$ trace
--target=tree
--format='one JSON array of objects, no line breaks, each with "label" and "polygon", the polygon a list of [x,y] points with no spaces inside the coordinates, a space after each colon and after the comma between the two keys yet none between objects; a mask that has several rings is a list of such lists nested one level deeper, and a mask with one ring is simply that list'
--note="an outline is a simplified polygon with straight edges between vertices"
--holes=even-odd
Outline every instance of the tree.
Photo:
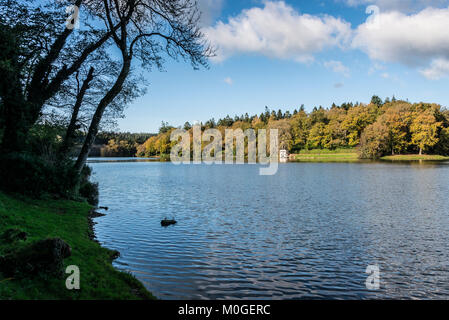
[{"label": "tree", "polygon": [[305,148],[307,143],[309,132],[309,123],[307,115],[304,110],[301,110],[295,114],[290,120],[292,128],[293,144],[293,148],[298,151]]},{"label": "tree", "polygon": [[233,125],[234,121],[228,114],[224,119],[220,119],[217,124],[219,125],[217,126],[222,126],[229,127]]},{"label": "tree", "polygon": [[280,120],[284,118],[284,116],[281,110],[279,109],[276,115],[276,120]]},{"label": "tree", "polygon": [[[353,147],[357,146],[360,142],[360,138],[362,133],[367,126],[372,123],[376,120],[377,114],[374,113],[375,111],[363,105],[359,105],[349,109],[341,124],[342,128],[346,131],[346,137],[348,146]],[[373,105],[377,107],[377,105]]]},{"label": "tree", "polygon": [[410,127],[410,130],[412,135],[411,140],[412,144],[416,145],[419,149],[419,153],[421,156],[423,152],[436,145],[439,141],[438,134],[442,126],[442,122],[437,122],[434,114],[434,110],[430,108],[422,112],[416,114]]},{"label": "tree", "polygon": [[377,106],[381,106],[383,105],[383,101],[382,100],[379,96],[375,95],[374,95],[371,100],[371,103],[377,105]]},{"label": "tree", "polygon": [[[100,49],[95,54],[91,55],[77,73],[66,81],[61,87],[60,91],[45,104],[39,122],[44,118],[50,115],[54,118],[58,118],[59,123],[68,123],[67,131],[59,153],[59,158],[64,159],[69,155],[74,147],[74,137],[82,132],[85,138],[93,115],[95,113],[98,102],[103,97],[105,88],[111,87],[114,83],[116,78],[120,72],[120,63],[111,58],[104,50]],[[144,94],[146,90],[144,86],[145,82],[143,78],[138,76],[129,76],[123,86],[123,88],[113,101],[109,105],[102,117],[100,126],[101,130],[110,130],[115,128],[117,118],[123,117],[123,111],[134,99]],[[84,78],[83,84],[80,82]]]},{"label": "tree", "polygon": [[269,123],[268,128],[269,129],[276,129],[278,130],[279,138],[279,145],[280,149],[283,149],[290,150],[292,146],[293,142],[293,138],[291,130],[291,125],[288,119],[283,119],[275,121]]},{"label": "tree", "polygon": [[345,136],[345,132],[338,120],[331,120],[328,125],[325,126],[323,133],[322,146],[327,149],[333,150],[339,147],[343,147],[346,145]]},{"label": "tree", "polygon": [[73,108],[72,115],[70,121],[64,140],[60,149],[60,154],[62,158],[65,157],[68,152],[73,145],[73,141],[77,127],[77,123],[79,114],[84,98],[89,87],[89,85],[93,78],[94,69],[92,66],[89,71],[87,76],[80,87],[77,88],[76,100]]},{"label": "tree", "polygon": [[410,143],[409,134],[410,126],[412,119],[412,108],[411,104],[404,102],[400,102],[395,104],[387,109],[384,114],[380,116],[377,120],[387,127],[389,132],[388,141],[389,147],[393,156],[396,153],[400,153],[404,151],[409,147]]},{"label": "tree", "polygon": [[325,144],[326,144],[325,135],[325,128],[326,128],[325,124],[321,122],[317,122],[311,129],[308,138],[307,145],[308,149],[323,149]]},{"label": "tree", "polygon": [[327,117],[325,109],[321,108],[317,109],[319,108],[314,107],[313,111],[309,115],[309,120],[311,125],[313,125],[320,122],[324,124],[326,124],[330,121],[329,120]]},{"label": "tree", "polygon": [[101,149],[101,156],[104,157],[132,157],[136,155],[137,149],[136,150],[137,145],[124,140],[119,140],[111,139],[106,146]]},{"label": "tree", "polygon": [[[14,107],[23,103],[22,95],[13,89],[14,87],[19,86],[21,81],[20,74],[20,65],[18,57],[19,53],[19,45],[15,39],[13,29],[2,23],[0,26],[0,71],[1,75],[0,80],[0,129],[1,127],[0,137],[4,140],[5,131],[4,128],[7,123],[11,126],[21,127],[22,118],[16,114]],[[18,135],[17,139],[22,143],[26,137]],[[11,132],[6,132],[7,137]]]},{"label": "tree", "polygon": [[[80,6],[86,2],[80,0],[72,1],[44,1],[39,3],[10,0],[0,0],[1,29],[7,26],[14,37],[16,50],[11,51],[5,58],[13,62],[16,81],[10,82],[10,90],[0,93],[4,107],[4,130],[1,148],[4,153],[22,151],[29,131],[39,118],[44,104],[58,92],[65,81],[79,69],[90,55],[105,44],[111,36],[111,31],[106,32],[95,24],[86,24],[86,30],[75,34],[73,28],[66,28],[65,23],[66,18],[64,8],[69,5]],[[111,30],[116,30],[120,26],[116,25]],[[66,46],[69,38],[71,46]]]},{"label": "tree", "polygon": [[192,127],[192,126],[189,122],[185,122],[185,125],[184,123],[183,129],[187,131],[191,129]]},{"label": "tree", "polygon": [[172,129],[174,128],[168,124],[170,123],[162,121],[161,124],[161,128],[160,126],[159,131],[160,135],[162,132],[162,134],[167,132],[171,130]]},{"label": "tree", "polygon": [[440,132],[439,135],[439,139],[437,144],[435,145],[434,150],[436,154],[447,156],[449,155],[449,127],[443,127]]},{"label": "tree", "polygon": [[[75,169],[80,172],[86,161],[88,155],[96,136],[101,119],[105,110],[121,91],[125,82],[131,71],[131,64],[134,58],[139,59],[143,67],[151,68],[154,64],[162,68],[163,53],[173,58],[180,57],[189,61],[196,70],[200,66],[207,66],[207,59],[213,55],[213,50],[205,40],[199,26],[199,14],[196,2],[191,0],[174,0],[169,2],[160,0],[130,0],[125,3],[121,3],[116,0],[103,0],[101,5],[94,1],[89,8],[92,12],[96,12],[98,17],[103,20],[117,48],[121,52],[122,64],[121,71],[113,85],[99,102],[84,143],[75,165]],[[118,25],[118,30],[114,27]]]},{"label": "tree", "polygon": [[361,137],[360,145],[358,150],[359,152],[359,157],[362,159],[378,159],[385,155],[388,151],[390,147],[389,142],[389,131],[386,125],[380,122],[376,122],[376,123],[369,125],[364,131]]},{"label": "tree", "polygon": [[[263,129],[265,126],[265,125],[264,121],[260,118],[256,116],[252,119],[251,126],[255,131],[256,129],[256,134],[259,129]],[[262,115],[263,117],[263,114]]]}]

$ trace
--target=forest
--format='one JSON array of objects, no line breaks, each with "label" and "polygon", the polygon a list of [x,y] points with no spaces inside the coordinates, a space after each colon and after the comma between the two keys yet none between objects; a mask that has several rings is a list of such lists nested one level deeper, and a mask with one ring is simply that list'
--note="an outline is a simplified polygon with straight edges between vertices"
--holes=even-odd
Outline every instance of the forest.
[{"label": "forest", "polygon": [[[91,150],[89,154],[90,157],[132,157],[136,156],[138,146],[142,144],[151,137],[157,134],[145,133],[114,132],[100,132],[97,136]],[[80,143],[84,137],[81,135]]]},{"label": "forest", "polygon": [[[310,112],[306,112],[304,105],[292,111],[270,110],[267,106],[262,114],[249,116],[248,113],[233,118],[229,116],[218,120],[212,119],[200,124],[203,130],[214,128],[220,130],[224,138],[224,129],[255,129],[279,129],[280,147],[286,149],[291,153],[298,153],[304,150],[332,150],[344,148],[357,150],[360,159],[378,159],[387,155],[410,154],[432,154],[445,156],[449,154],[449,110],[435,103],[412,103],[394,98],[386,98],[384,102],[379,96],[373,96],[369,104],[357,103],[344,103],[339,106],[335,104],[328,108],[316,107]],[[175,128],[163,121],[158,135],[151,137],[144,143],[137,147],[137,156],[142,157],[160,156],[169,154],[174,142],[170,141],[170,134]],[[192,125],[187,121],[181,128],[192,132]]]}]

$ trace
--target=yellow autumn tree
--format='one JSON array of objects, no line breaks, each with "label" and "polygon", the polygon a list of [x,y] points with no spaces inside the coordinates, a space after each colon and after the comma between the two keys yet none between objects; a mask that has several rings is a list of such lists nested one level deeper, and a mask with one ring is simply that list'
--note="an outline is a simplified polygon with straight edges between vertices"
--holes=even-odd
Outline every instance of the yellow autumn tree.
[{"label": "yellow autumn tree", "polygon": [[[278,130],[279,138],[279,146],[281,149],[285,149],[290,150],[293,143],[293,137],[291,131],[291,125],[288,119],[284,119],[280,120],[270,120],[268,125],[268,129],[276,129]],[[267,133],[267,136],[269,136],[269,133]]]},{"label": "yellow autumn tree", "polygon": [[434,109],[430,108],[422,112],[416,113],[412,123],[410,129],[412,135],[411,140],[412,144],[416,145],[419,149],[419,153],[421,156],[423,152],[437,144],[439,140],[438,137],[438,133],[442,126],[442,122],[438,122],[435,117]]},{"label": "yellow autumn tree", "polygon": [[401,102],[388,108],[383,115],[379,117],[378,121],[387,127],[389,135],[388,141],[391,152],[392,155],[396,154],[400,154],[401,152],[406,151],[410,143],[407,137],[409,133],[409,128],[413,118],[412,107],[410,103],[405,102]]},{"label": "yellow autumn tree", "polygon": [[298,151],[305,148],[307,143],[309,132],[310,131],[308,118],[307,114],[303,109],[296,113],[290,120],[290,124],[292,129],[293,147]]}]

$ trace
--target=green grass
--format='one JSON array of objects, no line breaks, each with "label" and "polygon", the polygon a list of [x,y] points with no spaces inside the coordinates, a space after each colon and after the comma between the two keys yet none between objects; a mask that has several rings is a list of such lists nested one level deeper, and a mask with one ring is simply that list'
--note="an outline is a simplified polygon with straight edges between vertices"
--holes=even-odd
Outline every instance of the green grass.
[{"label": "green grass", "polygon": [[413,154],[409,155],[402,155],[386,156],[380,159],[383,159],[381,160],[398,161],[416,161],[420,160],[429,161],[438,161],[449,160],[449,157],[447,157],[439,155],[418,155]]},{"label": "green grass", "polygon": [[357,153],[357,150],[354,148],[338,148],[333,150],[327,149],[316,149],[308,150],[304,149],[299,152],[299,154],[303,155],[317,154],[321,155],[326,154],[333,154],[331,155],[338,154],[353,154]]},{"label": "green grass", "polygon": [[[295,162],[354,162],[363,161],[358,158],[357,149],[348,149],[340,148],[342,149],[331,150],[325,149],[303,150],[298,154],[294,154],[290,155],[290,161]],[[422,155],[412,154],[410,155],[402,155],[386,156],[380,159],[382,160],[395,161],[416,161],[420,160],[429,161],[440,161],[449,160],[449,157],[442,156],[438,155]]]},{"label": "green grass", "polygon": [[359,161],[357,153],[355,149],[338,149],[334,150],[320,149],[313,150],[303,150],[298,154],[294,154],[290,156],[290,161],[297,162],[354,162]]},{"label": "green grass", "polygon": [[65,286],[65,277],[60,279],[46,275],[41,275],[33,278],[9,279],[0,274],[0,299],[62,299],[66,300],[77,299],[87,300],[94,299],[149,299],[153,298],[140,282],[130,274],[118,271],[111,264],[111,250],[101,247],[97,242],[90,240],[88,218],[90,206],[84,203],[62,200],[33,200],[26,198],[17,198],[0,193],[0,234],[11,228],[17,228],[27,233],[29,238],[25,241],[20,241],[13,245],[0,242],[0,256],[8,251],[28,244],[41,239],[59,237],[68,243],[72,249],[72,255],[64,261],[64,267],[71,265],[77,265],[80,269],[80,290],[69,291]]}]

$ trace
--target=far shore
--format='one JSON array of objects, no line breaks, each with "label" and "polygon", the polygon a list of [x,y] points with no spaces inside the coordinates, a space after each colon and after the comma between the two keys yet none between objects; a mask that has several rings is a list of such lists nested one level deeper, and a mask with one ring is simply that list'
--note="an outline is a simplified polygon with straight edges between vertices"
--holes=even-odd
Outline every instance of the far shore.
[{"label": "far shore", "polygon": [[381,160],[398,161],[448,161],[449,157],[447,157],[439,155],[424,155],[407,154],[403,155],[396,155],[386,156],[380,159],[383,159]]},{"label": "far shore", "polygon": [[[364,162],[371,162],[374,160],[360,159],[356,151],[351,149],[346,150],[344,149],[338,149],[334,151],[325,149],[321,150],[305,150],[298,154],[289,154],[289,162]],[[382,157],[377,161],[449,161],[449,157],[438,155],[429,155],[425,154],[421,155],[417,154],[403,154],[401,155],[391,155]],[[125,158],[134,159],[138,161],[170,162],[169,155],[161,155],[163,156],[141,157],[122,157]],[[113,158],[122,158],[120,157],[91,157],[90,163],[103,160],[111,159],[111,163],[115,161],[119,162],[121,161]]]},{"label": "far shore", "polygon": [[[309,151],[305,150],[298,154],[290,154],[289,161],[292,162],[355,162],[368,161],[359,158],[357,153],[355,149],[338,149],[334,151],[328,150],[322,149],[324,150],[311,150]],[[438,155],[430,155],[422,154],[424,155],[414,154],[404,154],[400,155],[395,155],[385,156],[379,159],[383,161],[449,161],[449,157]]]}]

